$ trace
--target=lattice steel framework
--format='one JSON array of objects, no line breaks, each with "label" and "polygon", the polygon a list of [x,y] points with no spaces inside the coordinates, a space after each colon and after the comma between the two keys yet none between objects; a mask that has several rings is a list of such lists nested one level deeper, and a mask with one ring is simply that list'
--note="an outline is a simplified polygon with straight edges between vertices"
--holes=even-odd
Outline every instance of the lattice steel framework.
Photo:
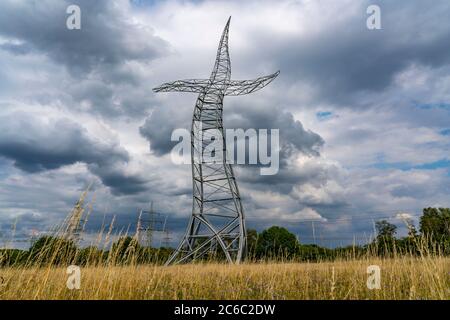
[{"label": "lattice steel framework", "polygon": [[[196,79],[180,80],[164,84],[152,90],[156,92],[187,92],[199,94],[194,109],[191,130],[191,150],[193,193],[193,201],[192,214],[185,234],[174,254],[170,257],[166,264],[174,264],[186,262],[206,256],[212,252],[222,254],[231,263],[240,263],[246,248],[246,234],[244,214],[239,191],[232,167],[227,160],[226,145],[223,130],[223,102],[224,96],[236,96],[252,93],[266,86],[277,76],[279,72],[252,80],[230,80],[231,74],[231,67],[228,46],[228,40],[230,16],[221,37],[214,67],[209,79]],[[204,158],[204,149],[211,141],[213,135],[217,137],[218,132],[223,142],[223,150],[217,162],[217,154],[214,162]]]}]

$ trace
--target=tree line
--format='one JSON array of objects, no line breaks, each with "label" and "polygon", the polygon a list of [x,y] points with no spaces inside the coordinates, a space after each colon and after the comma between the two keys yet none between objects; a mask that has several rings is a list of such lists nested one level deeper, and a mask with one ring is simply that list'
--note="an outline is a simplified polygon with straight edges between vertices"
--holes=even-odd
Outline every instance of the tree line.
[{"label": "tree line", "polygon": [[[408,236],[397,238],[397,226],[385,220],[377,221],[375,225],[377,234],[373,241],[364,245],[352,245],[344,247],[330,248],[323,247],[313,244],[301,244],[295,235],[283,227],[273,226],[259,233],[253,229],[247,230],[247,245],[246,260],[251,261],[314,261],[331,260],[341,258],[359,258],[367,255],[388,257],[405,254],[413,255],[428,254],[450,255],[450,208],[425,208],[421,217],[418,231],[410,220],[406,219],[408,230]],[[9,249],[0,249],[0,266],[23,265],[44,265],[48,264],[61,265],[75,264],[80,265],[93,265],[108,264],[112,265],[131,264],[142,264],[146,263],[161,264],[165,262],[173,252],[174,248],[155,248],[143,246],[134,238],[128,236],[120,238],[107,249],[100,249],[94,246],[80,248],[75,245],[74,241],[60,237],[44,236],[34,241],[29,250]],[[224,255],[218,251],[209,255],[207,259],[214,261],[224,261]]]},{"label": "tree line", "polygon": [[376,236],[372,242],[364,245],[352,245],[345,247],[340,247],[332,249],[311,244],[301,244],[295,235],[291,233],[285,228],[274,226],[259,233],[255,230],[248,230],[248,257],[253,260],[278,259],[309,261],[328,260],[339,258],[356,258],[368,255],[372,255],[388,257],[403,254],[416,255],[433,253],[443,255],[450,255],[450,208],[425,208],[421,217],[418,231],[410,219],[405,219],[408,229],[408,233],[406,237],[397,238],[397,226],[385,220],[375,222]]}]

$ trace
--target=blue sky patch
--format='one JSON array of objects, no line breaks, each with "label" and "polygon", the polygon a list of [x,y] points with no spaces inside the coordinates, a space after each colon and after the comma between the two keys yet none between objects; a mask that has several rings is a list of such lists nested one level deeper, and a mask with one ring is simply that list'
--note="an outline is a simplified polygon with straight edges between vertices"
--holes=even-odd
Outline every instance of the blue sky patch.
[{"label": "blue sky patch", "polygon": [[331,118],[331,117],[333,114],[332,112],[328,111],[321,111],[316,113],[316,116],[318,120],[325,120]]},{"label": "blue sky patch", "polygon": [[152,6],[161,1],[157,0],[130,0],[130,3],[136,6]]},{"label": "blue sky patch", "polygon": [[407,171],[415,169],[420,170],[433,170],[443,168],[450,168],[450,160],[446,159],[440,159],[440,160],[432,162],[415,165],[405,162],[378,162],[373,164],[372,167],[379,169],[398,169],[403,171]]},{"label": "blue sky patch", "polygon": [[436,109],[441,109],[450,110],[450,103],[443,102],[431,103],[421,103],[415,102],[414,104],[416,108],[421,109],[427,110]]},{"label": "blue sky patch", "polygon": [[443,129],[445,130],[441,130],[440,133],[442,135],[446,136],[450,136],[450,129]]}]

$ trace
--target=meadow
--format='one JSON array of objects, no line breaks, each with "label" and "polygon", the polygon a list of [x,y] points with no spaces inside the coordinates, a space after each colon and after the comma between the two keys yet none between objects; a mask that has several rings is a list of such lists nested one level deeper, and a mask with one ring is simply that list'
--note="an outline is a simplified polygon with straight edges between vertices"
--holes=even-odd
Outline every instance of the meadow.
[{"label": "meadow", "polygon": [[[214,263],[191,264],[167,267],[156,265],[96,266],[81,267],[80,289],[68,289],[66,284],[68,277],[65,267],[52,266],[42,267],[8,267],[0,269],[0,299],[390,299],[427,299],[450,300],[450,258],[438,257],[403,257],[384,259],[379,258],[310,263],[246,263],[239,265],[230,265]],[[381,288],[369,290],[366,283],[368,278],[367,269],[368,265],[378,265],[381,270]]]},{"label": "meadow", "polygon": [[[140,244],[137,236],[131,237],[126,233],[113,236],[112,222],[108,231],[101,231],[90,246],[81,248],[69,237],[71,224],[66,222],[50,236],[44,236],[34,241],[28,250],[0,249],[0,300],[9,299],[178,299],[337,299],[431,300],[450,300],[450,244],[448,236],[448,219],[450,209],[424,209],[420,235],[411,227],[409,236],[399,240],[394,237],[395,226],[384,221],[380,226],[377,238],[366,246],[351,246],[344,248],[329,249],[299,244],[296,237],[283,228],[273,227],[259,234],[255,231],[248,234],[249,246],[245,262],[238,265],[225,264],[219,255],[211,255],[207,259],[183,265],[162,266],[174,249],[145,247]],[[379,286],[373,287],[373,274],[368,273],[368,266],[378,266],[380,271]],[[80,217],[84,210],[83,204],[84,194],[67,219],[74,216]],[[74,264],[79,272],[79,280],[74,288]],[[439,238],[428,236],[439,233],[443,234]],[[433,232],[426,231],[433,227]]]}]

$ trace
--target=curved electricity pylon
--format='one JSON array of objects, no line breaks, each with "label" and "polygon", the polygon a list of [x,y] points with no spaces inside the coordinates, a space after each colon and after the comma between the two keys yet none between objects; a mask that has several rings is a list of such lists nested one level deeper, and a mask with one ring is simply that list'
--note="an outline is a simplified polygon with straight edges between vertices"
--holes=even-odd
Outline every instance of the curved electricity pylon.
[{"label": "curved electricity pylon", "polygon": [[[199,94],[194,108],[191,132],[191,150],[193,193],[193,203],[192,214],[185,234],[178,247],[165,265],[186,262],[203,257],[210,252],[221,252],[228,262],[240,263],[246,247],[246,233],[244,215],[241,199],[232,167],[227,161],[225,138],[223,132],[223,122],[222,117],[224,96],[234,96],[252,93],[266,86],[277,76],[279,72],[252,80],[230,80],[231,72],[231,67],[228,46],[228,39],[230,16],[221,37],[214,67],[209,79],[196,79],[180,80],[164,84],[152,90],[156,92],[187,92]],[[217,161],[217,155],[214,161],[208,161],[204,155],[205,148],[211,141],[211,136],[217,137],[218,133],[224,145],[220,157],[221,161]]]}]

